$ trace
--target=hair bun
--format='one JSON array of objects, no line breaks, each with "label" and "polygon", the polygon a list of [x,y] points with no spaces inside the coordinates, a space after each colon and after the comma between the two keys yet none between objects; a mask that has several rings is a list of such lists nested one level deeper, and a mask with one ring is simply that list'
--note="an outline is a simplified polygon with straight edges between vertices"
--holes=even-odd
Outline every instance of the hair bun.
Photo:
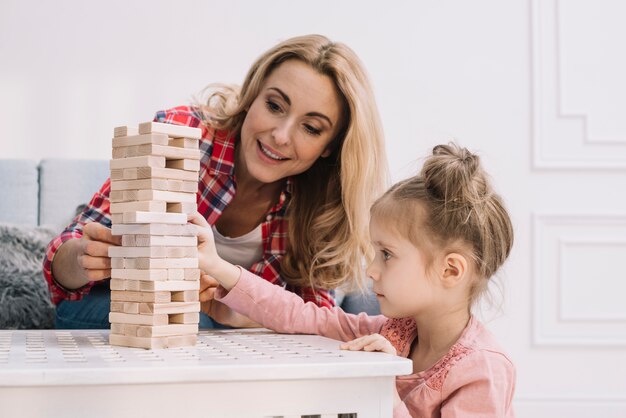
[{"label": "hair bun", "polygon": [[433,147],[432,156],[427,159],[422,169],[422,174],[426,188],[431,195],[438,200],[458,206],[464,206],[478,203],[484,199],[487,189],[486,179],[481,167],[479,157],[454,143],[444,144]]}]

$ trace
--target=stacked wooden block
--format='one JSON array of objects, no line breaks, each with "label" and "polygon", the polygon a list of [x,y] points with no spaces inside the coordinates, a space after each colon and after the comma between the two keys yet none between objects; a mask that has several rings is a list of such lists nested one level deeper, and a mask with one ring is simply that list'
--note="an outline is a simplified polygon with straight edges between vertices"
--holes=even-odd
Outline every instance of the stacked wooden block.
[{"label": "stacked wooden block", "polygon": [[196,198],[200,157],[198,146],[201,129],[151,122],[139,124],[139,128],[119,127],[114,130],[112,159],[110,163],[111,175],[110,211],[112,218],[112,234],[122,236],[122,246],[108,249],[111,260],[111,310],[109,318],[111,323],[110,344],[130,347],[159,348],[194,345],[197,339],[200,305],[198,297],[200,271],[198,266],[196,227],[187,223],[187,214],[196,211]]}]

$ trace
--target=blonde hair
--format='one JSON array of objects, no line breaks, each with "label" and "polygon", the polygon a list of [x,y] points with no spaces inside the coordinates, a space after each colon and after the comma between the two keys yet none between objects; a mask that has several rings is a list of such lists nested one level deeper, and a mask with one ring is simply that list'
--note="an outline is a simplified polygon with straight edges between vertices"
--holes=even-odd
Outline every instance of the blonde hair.
[{"label": "blonde hair", "polygon": [[332,154],[325,158],[319,158],[309,170],[294,177],[292,195],[287,212],[289,229],[287,252],[281,262],[281,275],[289,285],[333,288],[346,284],[356,284],[360,287],[364,278],[363,260],[369,253],[368,208],[386,186],[387,170],[383,132],[372,89],[363,65],[354,52],[344,44],[332,42],[322,35],[309,35],[289,39],[275,46],[259,57],[249,71],[240,89],[234,86],[214,85],[206,105],[201,107],[205,121],[215,128],[228,130],[233,136],[239,133],[249,107],[258,95],[263,84],[272,71],[285,61],[293,59],[302,61],[333,81],[343,102],[344,114],[343,128],[332,142]]},{"label": "blonde hair", "polygon": [[[511,221],[500,196],[495,193],[486,174],[481,167],[478,156],[455,144],[435,146],[430,157],[425,162],[420,174],[395,184],[372,206],[371,214],[391,226],[416,246],[426,250],[439,250],[466,253],[472,262],[478,278],[470,289],[470,303],[474,302],[487,287],[488,281],[507,259],[513,244],[513,230]],[[415,222],[416,211],[423,213],[422,222]]]}]

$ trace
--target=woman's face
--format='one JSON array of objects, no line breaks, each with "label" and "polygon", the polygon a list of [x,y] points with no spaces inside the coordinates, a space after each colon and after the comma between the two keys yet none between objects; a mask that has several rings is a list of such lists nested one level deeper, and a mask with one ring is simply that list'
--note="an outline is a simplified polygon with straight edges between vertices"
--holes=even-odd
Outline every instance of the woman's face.
[{"label": "woman's face", "polygon": [[341,101],[331,78],[318,72],[302,61],[296,60],[287,60],[274,69],[264,82],[258,95],[249,108],[241,129],[241,140],[238,164],[238,176],[246,174],[263,183],[272,183],[303,172],[310,168],[318,158],[328,156],[330,152],[329,145],[339,131],[343,116],[341,108]]}]

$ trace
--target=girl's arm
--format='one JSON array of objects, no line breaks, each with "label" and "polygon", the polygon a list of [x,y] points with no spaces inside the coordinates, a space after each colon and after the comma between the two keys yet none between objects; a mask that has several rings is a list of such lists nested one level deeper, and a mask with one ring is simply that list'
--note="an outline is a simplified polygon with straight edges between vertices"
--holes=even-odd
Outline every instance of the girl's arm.
[{"label": "girl's arm", "polygon": [[348,314],[339,309],[322,308],[310,302],[305,303],[299,296],[267,281],[242,268],[235,266],[220,258],[215,248],[211,229],[205,219],[199,214],[192,214],[189,218],[192,223],[198,225],[199,257],[201,270],[217,280],[222,286],[215,291],[215,299],[221,302],[265,327],[284,333],[297,333],[318,334],[345,341],[380,331],[387,318],[381,316],[369,317],[365,314],[353,315]]}]

